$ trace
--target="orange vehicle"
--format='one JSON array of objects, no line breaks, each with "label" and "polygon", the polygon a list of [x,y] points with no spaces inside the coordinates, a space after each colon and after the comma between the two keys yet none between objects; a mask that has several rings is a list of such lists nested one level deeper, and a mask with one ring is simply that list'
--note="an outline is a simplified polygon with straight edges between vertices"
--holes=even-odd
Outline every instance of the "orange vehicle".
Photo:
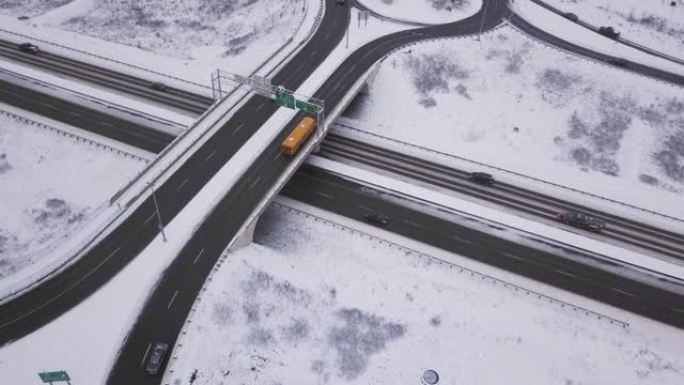
[{"label": "orange vehicle", "polygon": [[315,129],[316,123],[315,119],[305,116],[295,128],[281,144],[281,148],[282,152],[288,155],[295,155],[301,146],[307,139]]}]

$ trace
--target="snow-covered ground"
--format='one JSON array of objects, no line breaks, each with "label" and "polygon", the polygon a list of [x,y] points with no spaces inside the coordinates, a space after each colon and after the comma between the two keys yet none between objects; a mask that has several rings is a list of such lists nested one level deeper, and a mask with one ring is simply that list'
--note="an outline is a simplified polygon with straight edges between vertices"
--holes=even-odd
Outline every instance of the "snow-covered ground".
[{"label": "snow-covered ground", "polygon": [[0,112],[0,203],[0,219],[0,288],[14,275],[32,265],[50,263],[44,259],[54,257],[51,251],[88,223],[94,213],[129,179],[146,164],[144,160],[121,155],[108,149],[93,145],[29,123],[18,118]]},{"label": "snow-covered ground", "polygon": [[540,44],[508,26],[482,36],[481,41],[468,38],[425,43],[406,48],[393,54],[384,61],[367,96],[362,96],[347,113],[355,126],[373,133],[474,160],[682,218],[684,207],[680,204],[684,190],[684,101],[681,88],[567,54]]},{"label": "snow-covered ground", "polygon": [[[256,383],[266,384],[317,383],[383,384],[417,383],[424,369],[436,369],[445,383],[476,384],[680,384],[684,379],[684,348],[679,342],[683,332],[613,309],[613,316],[631,321],[627,328],[533,295],[449,263],[443,263],[400,246],[311,216],[305,212],[322,213],[300,204],[297,211],[278,204],[268,210],[256,232],[257,244],[230,255],[213,277],[175,353],[171,368],[163,383],[182,385],[187,384]],[[597,309],[602,306],[572,295],[571,304]],[[367,226],[332,216],[344,226],[369,230]],[[542,292],[555,296],[557,290],[548,287]]]},{"label": "snow-covered ground", "polygon": [[611,26],[621,33],[621,37],[684,60],[684,0],[620,0],[616,1],[600,0],[543,0],[548,4],[567,12],[575,13],[582,20],[595,26]]},{"label": "snow-covered ground", "polygon": [[479,10],[482,5],[482,0],[359,0],[357,1],[376,13],[393,19],[407,21],[429,24],[437,24],[453,22],[465,18],[474,14]]},{"label": "snow-covered ground", "polygon": [[[101,0],[81,0],[50,2],[49,10],[44,13],[42,0],[5,3],[0,9],[3,28],[80,50],[175,76],[190,81],[206,85],[210,84],[210,72],[219,67],[237,73],[249,74],[288,40],[303,22],[306,0],[240,0],[230,1],[208,0],[160,0],[148,1],[126,0],[117,1]],[[20,22],[16,17],[28,13],[36,16]],[[7,33],[6,38],[17,40],[16,36]]]}]

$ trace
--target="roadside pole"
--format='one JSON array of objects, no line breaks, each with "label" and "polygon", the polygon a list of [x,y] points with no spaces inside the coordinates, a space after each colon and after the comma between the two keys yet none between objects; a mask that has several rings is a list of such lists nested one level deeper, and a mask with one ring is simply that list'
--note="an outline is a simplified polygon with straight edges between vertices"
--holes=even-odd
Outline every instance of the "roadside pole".
[{"label": "roadside pole", "polygon": [[166,242],[167,240],[165,233],[164,228],[157,201],[153,183],[149,183],[149,186],[151,190],[154,204],[157,218],[158,220],[158,227],[162,235],[163,241]]},{"label": "roadside pole", "polygon": [[479,31],[477,40],[480,41],[481,36],[483,29],[484,23],[486,18],[486,14],[488,5],[489,2],[486,0],[484,0],[483,15],[481,21],[480,31]]}]

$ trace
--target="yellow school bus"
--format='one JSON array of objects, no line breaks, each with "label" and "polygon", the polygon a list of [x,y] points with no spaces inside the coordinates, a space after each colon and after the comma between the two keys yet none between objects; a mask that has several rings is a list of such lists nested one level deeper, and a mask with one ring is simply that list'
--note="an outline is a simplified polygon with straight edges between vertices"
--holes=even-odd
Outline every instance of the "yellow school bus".
[{"label": "yellow school bus", "polygon": [[308,117],[304,117],[300,122],[281,144],[281,148],[282,152],[288,155],[295,155],[301,146],[307,139],[315,129],[316,123],[315,119]]}]

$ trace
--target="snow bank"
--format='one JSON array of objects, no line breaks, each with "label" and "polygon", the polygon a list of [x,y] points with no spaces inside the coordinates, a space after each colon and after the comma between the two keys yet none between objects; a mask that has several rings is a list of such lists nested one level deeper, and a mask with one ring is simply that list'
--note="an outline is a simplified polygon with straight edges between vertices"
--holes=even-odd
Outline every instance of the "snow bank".
[{"label": "snow bank", "polygon": [[[378,229],[319,212],[323,219],[310,215],[306,206],[293,209],[277,204],[268,210],[257,229],[257,244],[229,256],[210,282],[173,362],[174,371],[165,377],[164,384],[261,383],[265,384],[316,383],[419,383],[420,373],[429,368],[436,370],[444,383],[597,384],[607,383],[678,384],[684,379],[684,350],[678,342],[683,332],[639,318],[626,329],[574,310],[573,304],[561,306],[528,294],[522,289],[412,250],[376,237]],[[593,302],[574,296],[573,301]]]},{"label": "snow bank", "polygon": [[[0,16],[5,38],[14,41],[27,40],[12,33],[19,33],[46,41],[37,43],[45,49],[103,65],[102,59],[111,59],[110,67],[119,62],[144,68],[205,86],[210,86],[210,72],[218,68],[230,69],[231,72],[247,74],[288,40],[303,22],[306,0],[242,0],[226,2],[203,0],[158,0],[141,2],[134,0],[111,1],[103,0],[74,0],[43,14],[23,21],[9,16]],[[24,6],[4,7],[6,13],[17,16],[24,13]],[[190,84],[192,92],[206,92],[205,88]],[[122,70],[132,71],[124,66]],[[147,73],[148,78],[155,76]]]},{"label": "snow bank", "polygon": [[6,202],[0,206],[0,218],[3,218],[0,227],[0,290],[22,279],[39,266],[49,264],[58,257],[54,251],[69,240],[71,236],[86,226],[102,205],[108,202],[110,196],[146,164],[144,160],[92,142],[69,136],[65,133],[32,123],[17,115],[5,112],[5,106],[0,106],[0,181],[0,201]]},{"label": "snow bank", "polygon": [[476,13],[482,7],[482,0],[357,0],[358,2],[377,14],[399,21],[407,21],[416,23],[431,24],[442,24],[457,21],[468,17]]},{"label": "snow bank", "polygon": [[[680,0],[620,0],[616,1],[594,0],[575,1],[571,0],[543,0],[548,4],[553,6],[563,11],[575,13],[582,20],[594,26],[611,26],[621,33],[621,37],[671,55],[684,59],[684,1]],[[675,3],[674,7],[670,3]]]},{"label": "snow bank", "polygon": [[681,96],[681,88],[560,52],[537,43],[511,27],[505,27],[484,35],[479,42],[469,38],[423,43],[394,53],[384,61],[367,96],[361,96],[346,113],[355,126],[372,133],[481,162],[684,219],[684,207],[680,203],[684,190],[684,102]]},{"label": "snow bank", "polygon": [[673,61],[657,57],[628,46],[616,42],[616,41],[600,35],[593,31],[583,27],[553,12],[530,0],[518,0],[509,4],[509,8],[528,22],[540,29],[564,40],[597,52],[616,57],[621,57],[628,60],[675,74],[684,75],[684,66]]}]

